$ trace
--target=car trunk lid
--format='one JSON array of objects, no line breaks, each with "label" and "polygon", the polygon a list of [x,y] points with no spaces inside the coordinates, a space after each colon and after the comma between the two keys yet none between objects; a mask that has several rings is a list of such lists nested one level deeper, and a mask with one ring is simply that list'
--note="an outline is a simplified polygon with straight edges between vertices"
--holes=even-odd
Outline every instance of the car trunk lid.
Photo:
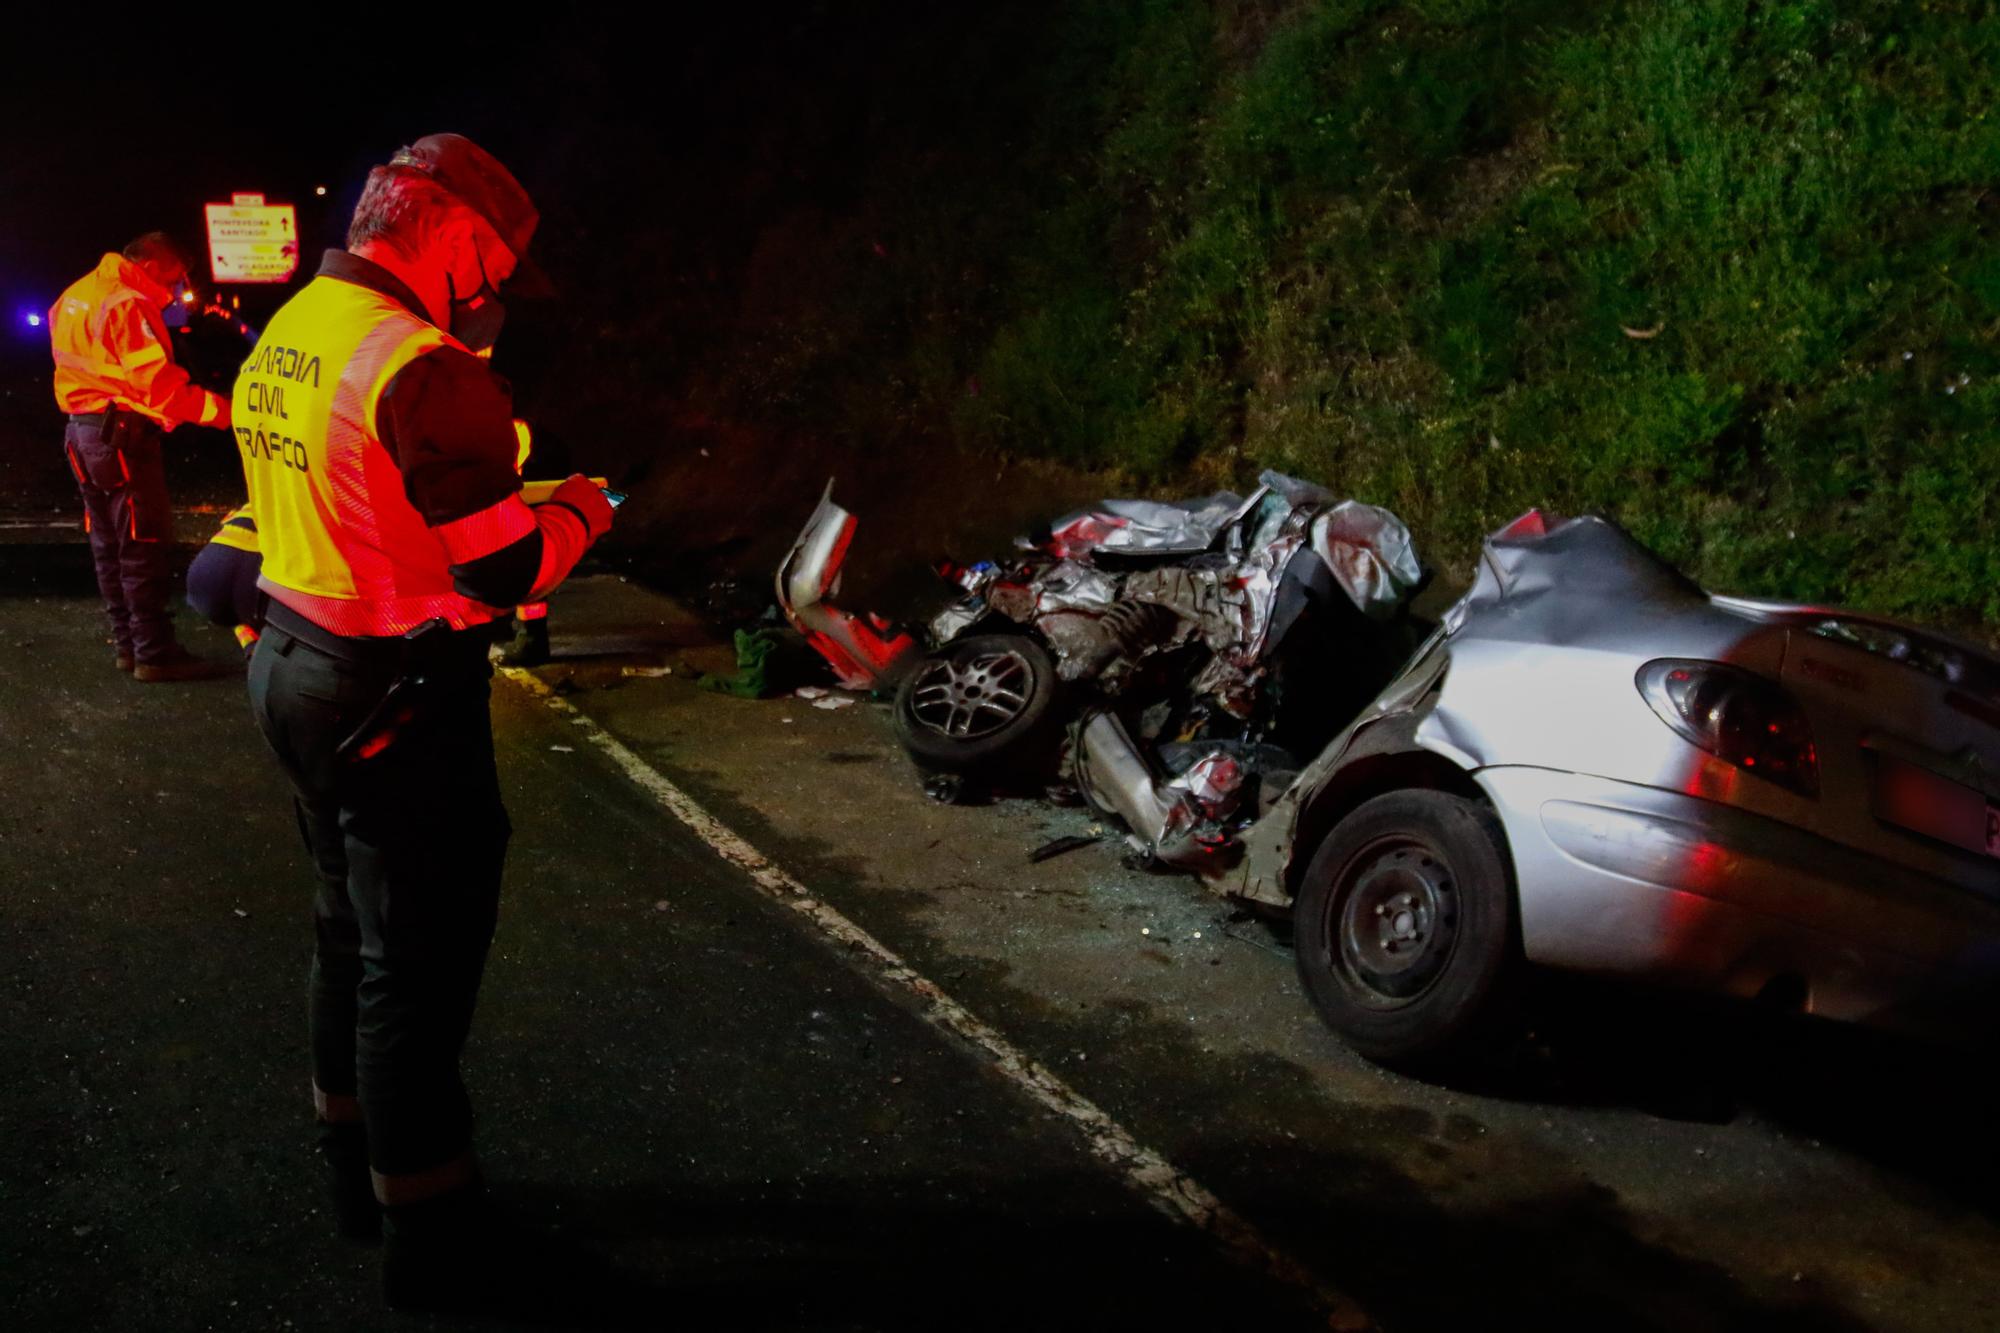
[{"label": "car trunk lid", "polygon": [[1891,620],[1811,607],[1759,607],[1759,611],[1788,623],[1781,680],[1805,706],[1813,724],[1827,799],[1821,813],[1829,836],[1887,851],[1914,836],[1941,850],[1977,857],[2000,873],[2000,800],[2000,662],[1970,645]]}]

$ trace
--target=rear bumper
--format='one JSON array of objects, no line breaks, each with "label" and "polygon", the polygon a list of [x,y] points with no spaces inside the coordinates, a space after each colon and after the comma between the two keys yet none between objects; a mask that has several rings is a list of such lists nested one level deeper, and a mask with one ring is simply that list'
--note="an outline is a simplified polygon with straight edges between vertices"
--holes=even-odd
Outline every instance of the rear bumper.
[{"label": "rear bumper", "polygon": [[1852,851],[1786,824],[1678,792],[1544,769],[1492,767],[1476,774],[1505,826],[1516,871],[1524,952],[1534,962],[1567,969],[1623,975],[1746,997],[1781,979],[1803,984],[1807,1013],[1937,1037],[1991,1032],[2000,1011],[2000,907],[1901,865]]}]

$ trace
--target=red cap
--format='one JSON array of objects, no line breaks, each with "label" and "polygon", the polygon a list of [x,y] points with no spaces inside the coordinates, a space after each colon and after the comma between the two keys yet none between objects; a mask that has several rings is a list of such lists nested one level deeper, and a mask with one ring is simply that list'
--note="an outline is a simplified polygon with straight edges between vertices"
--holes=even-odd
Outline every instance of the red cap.
[{"label": "red cap", "polygon": [[486,220],[515,257],[518,266],[507,284],[511,294],[530,296],[550,294],[552,288],[544,274],[526,255],[540,216],[530,196],[503,164],[468,138],[453,133],[427,135],[394,154],[388,165],[422,172]]}]

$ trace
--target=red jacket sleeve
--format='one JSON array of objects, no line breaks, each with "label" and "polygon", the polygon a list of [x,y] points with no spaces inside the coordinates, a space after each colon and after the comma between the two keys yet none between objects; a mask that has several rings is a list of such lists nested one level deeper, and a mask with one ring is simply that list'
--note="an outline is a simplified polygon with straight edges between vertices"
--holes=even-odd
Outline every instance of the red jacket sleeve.
[{"label": "red jacket sleeve", "polygon": [[586,522],[569,507],[549,504],[529,507],[520,497],[520,479],[514,465],[518,450],[509,385],[482,361],[456,348],[445,346],[405,366],[386,387],[377,410],[376,431],[402,471],[407,498],[441,539],[459,593],[490,606],[507,607],[542,598],[567,575],[592,542]]}]

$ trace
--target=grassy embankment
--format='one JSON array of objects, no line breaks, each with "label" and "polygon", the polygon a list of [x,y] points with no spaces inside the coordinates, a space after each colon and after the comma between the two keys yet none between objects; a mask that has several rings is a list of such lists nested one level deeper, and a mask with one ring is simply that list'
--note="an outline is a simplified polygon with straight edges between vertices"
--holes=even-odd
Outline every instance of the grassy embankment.
[{"label": "grassy embankment", "polygon": [[966,82],[1013,123],[995,132],[988,165],[913,171],[908,153],[885,156],[860,214],[828,232],[845,256],[774,307],[710,391],[743,412],[828,422],[861,436],[929,431],[1122,472],[1121,482],[1164,490],[1242,482],[1269,465],[1398,509],[1436,562],[1464,562],[1480,534],[1528,506],[1609,513],[1714,588],[1848,602],[1962,625],[2000,620],[2000,377],[2000,14],[1972,0],[1691,0],[1587,7],[1533,0],[1217,4],[1157,0],[1125,6],[1068,6],[1009,77]]}]

